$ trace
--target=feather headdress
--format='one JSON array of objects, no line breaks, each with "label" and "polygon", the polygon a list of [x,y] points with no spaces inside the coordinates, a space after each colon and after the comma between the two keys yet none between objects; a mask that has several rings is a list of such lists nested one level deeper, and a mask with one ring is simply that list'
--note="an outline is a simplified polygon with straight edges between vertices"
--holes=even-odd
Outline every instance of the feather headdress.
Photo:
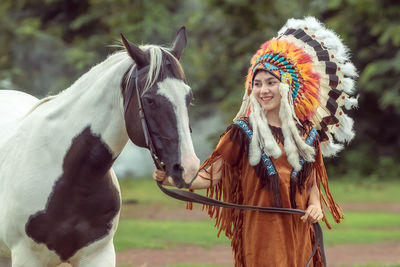
[{"label": "feather headdress", "polygon": [[[314,153],[309,147],[304,145],[295,126],[295,122],[303,124],[308,120],[318,132],[321,144],[321,150],[324,156],[333,156],[343,148],[343,144],[354,139],[353,120],[344,113],[344,109],[350,109],[357,105],[357,99],[351,96],[354,92],[354,80],[357,76],[356,68],[349,60],[349,54],[348,49],[334,32],[326,28],[323,24],[313,17],[307,17],[303,19],[289,19],[278,33],[278,37],[272,39],[264,43],[252,58],[246,81],[246,90],[241,108],[234,121],[250,113],[250,123],[252,119],[251,111],[254,101],[250,101],[254,75],[257,70],[263,69],[268,71],[281,80],[280,91],[282,98],[280,116],[282,123],[282,129],[285,139],[285,150],[289,158],[297,159],[296,152],[288,153],[286,147],[297,147],[298,153],[308,161],[312,161]],[[296,170],[298,167],[297,160],[289,161]],[[272,155],[278,153],[266,150],[267,154]]]}]

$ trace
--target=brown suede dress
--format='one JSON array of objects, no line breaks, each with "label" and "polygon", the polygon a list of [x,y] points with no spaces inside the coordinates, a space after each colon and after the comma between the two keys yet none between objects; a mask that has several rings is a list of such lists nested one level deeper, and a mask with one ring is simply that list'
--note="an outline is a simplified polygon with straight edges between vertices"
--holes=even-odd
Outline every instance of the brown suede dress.
[{"label": "brown suede dress", "polygon": [[[244,211],[207,206],[206,209],[211,217],[216,219],[216,227],[221,231],[225,232],[226,236],[231,239],[231,245],[234,253],[235,267],[256,267],[269,266],[280,267],[304,267],[311,255],[314,239],[313,229],[311,223],[303,223],[300,219],[300,215],[265,213],[253,211]],[[238,204],[272,207],[277,206],[273,196],[271,198],[271,186],[265,186],[260,177],[260,170],[248,163],[248,148],[249,140],[241,128],[233,123],[221,137],[219,143],[210,157],[202,164],[201,169],[205,169],[218,159],[223,158],[222,168],[218,170],[210,170],[211,180],[213,172],[222,171],[222,178],[220,182],[208,189],[207,195],[216,199]],[[332,213],[335,220],[339,222],[343,215],[340,209],[333,200],[329,191],[327,177],[318,142],[316,142],[316,155],[315,162],[309,164],[307,175],[295,193],[295,202],[298,209],[306,210],[313,179],[315,177],[319,188],[322,183],[327,196],[327,200],[321,193],[321,204],[323,200]],[[293,208],[290,195],[290,178],[292,167],[287,161],[278,129],[273,131],[283,152],[281,157],[277,159],[271,158],[279,175],[278,186],[278,193],[280,197],[280,206],[286,208]],[[310,266],[323,266],[319,249],[313,259]],[[259,169],[265,167],[260,164]],[[308,135],[306,129],[304,136]]]}]

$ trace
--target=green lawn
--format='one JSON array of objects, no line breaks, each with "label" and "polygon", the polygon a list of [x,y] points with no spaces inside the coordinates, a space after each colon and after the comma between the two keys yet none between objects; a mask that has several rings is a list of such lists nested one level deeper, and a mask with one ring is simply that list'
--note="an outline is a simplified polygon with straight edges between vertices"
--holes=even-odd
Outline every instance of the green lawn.
[{"label": "green lawn", "polygon": [[[129,248],[170,248],[182,244],[194,244],[208,248],[214,245],[221,244],[229,245],[229,240],[223,235],[219,238],[216,237],[216,230],[213,226],[213,221],[209,220],[195,221],[161,221],[139,220],[121,220],[115,239],[116,250],[119,251]],[[324,233],[325,244],[328,246],[353,243],[372,243],[388,241],[396,241],[400,242],[400,214],[384,213],[372,213],[348,212],[343,223],[334,226],[334,230],[329,230],[325,228]]]},{"label": "green lawn", "polygon": [[[330,183],[330,188],[336,201],[340,203],[368,203],[372,202],[377,203],[400,203],[400,181],[374,181],[368,180],[360,182],[356,182],[345,180],[332,180]],[[134,179],[123,179],[119,181],[121,186],[122,197],[124,201],[134,200],[144,204],[153,203],[162,203],[176,205],[179,201],[173,199],[163,194],[159,189],[154,181],[150,178]]]},{"label": "green lawn", "polygon": [[[222,233],[220,238],[216,238],[216,230],[214,226],[214,221],[205,218],[197,221],[150,220],[143,216],[146,212],[151,212],[179,210],[184,210],[184,203],[173,199],[163,194],[151,178],[145,179],[128,179],[120,180],[122,195],[124,203],[132,203],[123,206],[120,223],[114,241],[115,246],[117,251],[133,248],[157,248],[166,249],[185,244],[193,244],[208,248],[214,245],[229,245],[229,241]],[[390,241],[400,242],[400,214],[384,212],[363,212],[345,211],[345,217],[344,222],[338,225],[328,218],[334,229],[329,230],[324,227],[324,240],[326,246],[356,243],[374,243]],[[368,181],[355,183],[348,181],[330,181],[330,187],[335,199],[339,203],[400,203],[400,182],[386,182]],[[364,263],[363,264],[344,266],[340,267],[400,267],[400,264]],[[165,267],[223,267],[225,266],[176,264]],[[139,266],[127,265],[119,265],[119,267],[137,267]]]},{"label": "green lawn", "polygon": [[179,201],[172,198],[168,196],[161,192],[156,183],[152,178],[148,177],[149,178],[133,179],[120,179],[119,181],[121,189],[122,201],[136,201],[140,204],[157,203],[166,203],[164,204],[178,203]]},{"label": "green lawn", "polygon": [[400,181],[376,181],[366,180],[361,182],[357,182],[342,180],[331,180],[330,183],[330,188],[333,195],[336,201],[340,203],[400,203]]}]

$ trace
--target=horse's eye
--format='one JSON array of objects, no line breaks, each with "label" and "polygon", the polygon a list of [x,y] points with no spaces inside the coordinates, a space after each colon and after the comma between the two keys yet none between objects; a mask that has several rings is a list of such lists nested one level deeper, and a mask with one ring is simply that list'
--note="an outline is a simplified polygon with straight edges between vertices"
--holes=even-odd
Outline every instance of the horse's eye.
[{"label": "horse's eye", "polygon": [[146,102],[149,106],[154,107],[156,103],[155,102],[154,100],[150,98],[146,98]]}]

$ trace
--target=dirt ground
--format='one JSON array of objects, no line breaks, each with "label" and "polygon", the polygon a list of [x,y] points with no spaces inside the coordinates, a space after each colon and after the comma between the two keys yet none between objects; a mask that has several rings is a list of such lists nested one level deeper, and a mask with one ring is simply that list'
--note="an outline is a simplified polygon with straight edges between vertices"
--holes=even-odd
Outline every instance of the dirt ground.
[{"label": "dirt ground", "polygon": [[[233,266],[233,258],[231,250],[229,246],[215,246],[210,249],[205,249],[201,247],[193,245],[187,245],[168,250],[162,249],[131,249],[117,254],[117,263],[120,264],[128,263],[143,267],[154,267],[180,263],[208,264]],[[387,243],[369,244],[350,244],[331,247],[326,247],[326,254],[329,267],[346,266],[359,263],[371,262],[388,263],[400,263],[400,243],[386,242]],[[176,219],[187,220],[198,220],[207,217],[199,208],[189,212],[184,210],[178,210],[154,212],[141,215],[149,219],[160,220]],[[383,211],[396,213],[400,213],[400,204],[361,204],[353,203],[341,205],[345,211]]]},{"label": "dirt ground", "polygon": [[[233,266],[233,259],[230,247],[216,246],[207,250],[197,246],[190,245],[188,246],[182,246],[174,249],[166,250],[144,249],[132,249],[117,254],[117,264],[128,263],[136,265],[134,266],[149,267],[164,266],[170,264],[184,263],[207,264]],[[329,267],[338,267],[342,265],[348,265],[367,262],[394,263],[400,262],[400,243],[380,243],[378,244],[343,245],[332,247],[326,247],[326,254]]]}]

